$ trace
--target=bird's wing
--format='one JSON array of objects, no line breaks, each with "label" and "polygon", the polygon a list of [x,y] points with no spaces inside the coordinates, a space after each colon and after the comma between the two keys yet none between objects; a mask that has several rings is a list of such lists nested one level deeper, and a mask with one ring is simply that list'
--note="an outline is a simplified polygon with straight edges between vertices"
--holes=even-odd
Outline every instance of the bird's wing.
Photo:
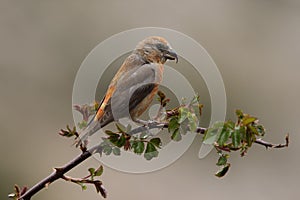
[{"label": "bird's wing", "polygon": [[116,90],[117,88],[116,92],[121,92],[136,86],[139,85],[151,83],[154,83],[158,81],[159,71],[158,72],[159,67],[158,66],[160,65],[153,63],[149,64],[144,64],[140,66],[136,67],[133,68],[124,73],[123,74],[120,78],[117,83]]},{"label": "bird's wing", "polygon": [[130,70],[123,75],[119,79],[114,93],[112,96],[108,106],[110,106],[110,112],[114,117],[115,119],[119,119],[125,117],[129,117],[129,114],[132,109],[136,108],[136,106],[146,98],[160,82],[160,73],[158,64],[145,64],[137,68]]},{"label": "bird's wing", "polygon": [[[94,120],[95,117],[100,107],[101,106],[99,106],[96,112],[92,118],[88,123],[85,129],[81,131],[80,136],[80,137],[76,139],[75,143],[74,143],[76,146],[77,147],[81,145],[83,141],[85,141],[88,137],[89,136],[96,132],[101,128],[101,124],[97,121]],[[105,96],[104,96],[101,101],[99,105],[101,105],[103,102],[105,98]]]},{"label": "bird's wing", "polygon": [[130,111],[134,109],[139,104],[152,92],[157,85],[158,84],[152,83],[147,83],[149,84],[145,84],[140,87],[136,89],[130,98],[129,105],[129,109]]}]

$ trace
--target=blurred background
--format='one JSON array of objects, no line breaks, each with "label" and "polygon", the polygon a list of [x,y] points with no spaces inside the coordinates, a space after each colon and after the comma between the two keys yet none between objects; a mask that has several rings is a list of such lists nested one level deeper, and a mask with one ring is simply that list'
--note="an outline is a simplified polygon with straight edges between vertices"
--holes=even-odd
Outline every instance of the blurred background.
[{"label": "blurred background", "polygon": [[[290,133],[291,145],[288,149],[266,151],[262,146],[254,145],[245,158],[240,158],[237,152],[230,159],[232,166],[228,175],[221,179],[215,177],[217,155],[212,153],[202,161],[198,159],[201,136],[197,138],[187,152],[172,165],[159,171],[138,175],[122,173],[105,167],[102,179],[107,190],[110,200],[125,199],[214,199],[252,199],[265,200],[294,199],[299,196],[299,172],[300,132],[299,123],[300,109],[298,105],[300,94],[299,64],[300,40],[300,2],[296,0],[241,0],[159,1],[155,0],[149,1],[78,1],[70,0],[34,1],[1,0],[0,5],[0,129],[1,138],[0,191],[1,199],[5,199],[12,190],[14,184],[31,186],[52,172],[52,168],[64,164],[81,152],[70,145],[72,141],[59,137],[57,132],[67,124],[73,124],[72,111],[72,88],[76,73],[87,54],[99,43],[112,35],[129,29],[148,26],[170,28],[184,33],[203,45],[218,66],[223,78],[227,94],[227,119],[234,119],[234,109],[239,108],[260,118],[267,130],[266,140],[276,143],[284,142],[285,133]],[[101,199],[92,186],[83,192],[79,186],[61,181],[57,181],[46,190],[41,191],[32,199]],[[68,174],[77,177],[85,176],[88,167],[96,167],[100,164],[95,159],[90,159]]]}]

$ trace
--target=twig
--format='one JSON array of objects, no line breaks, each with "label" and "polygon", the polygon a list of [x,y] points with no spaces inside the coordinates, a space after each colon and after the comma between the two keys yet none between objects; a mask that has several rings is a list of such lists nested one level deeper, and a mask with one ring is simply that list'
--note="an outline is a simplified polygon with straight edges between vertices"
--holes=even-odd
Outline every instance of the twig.
[{"label": "twig", "polygon": [[261,138],[257,139],[256,139],[255,143],[262,145],[266,147],[266,149],[271,148],[283,148],[288,147],[289,143],[289,134],[287,134],[285,138],[285,144],[273,144],[262,140]]},{"label": "twig", "polygon": [[90,184],[94,185],[97,191],[98,193],[99,191],[104,198],[108,197],[107,196],[107,193],[100,180],[92,180],[84,178],[82,179],[74,178],[64,175],[63,174],[61,178],[66,181],[71,182],[78,184],[81,184],[79,185],[86,183],[86,184]]},{"label": "twig", "polygon": [[66,173],[81,163],[88,158],[94,153],[99,151],[100,145],[96,145],[88,150],[83,152],[72,160],[66,164],[62,167],[58,168],[55,168],[53,172],[47,177],[42,180],[38,183],[25,192],[19,199],[22,200],[29,200],[32,198],[31,197],[44,188],[50,185],[50,184],[58,179],[63,178],[64,174]]}]

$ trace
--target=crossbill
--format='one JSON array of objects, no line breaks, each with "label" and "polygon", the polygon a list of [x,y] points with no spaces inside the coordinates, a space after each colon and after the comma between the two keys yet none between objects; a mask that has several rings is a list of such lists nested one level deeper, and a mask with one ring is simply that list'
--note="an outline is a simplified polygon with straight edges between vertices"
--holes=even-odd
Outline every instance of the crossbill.
[{"label": "crossbill", "polygon": [[151,36],[139,42],[133,52],[125,60],[113,78],[99,107],[95,115],[86,128],[82,131],[81,135],[83,135],[76,145],[78,146],[83,141],[100,129],[112,122],[125,117],[130,117],[134,121],[138,121],[138,117],[149,107],[155,95],[162,80],[164,68],[164,63],[168,60],[174,60],[178,63],[178,59],[177,55],[170,45],[164,38],[156,36]]}]

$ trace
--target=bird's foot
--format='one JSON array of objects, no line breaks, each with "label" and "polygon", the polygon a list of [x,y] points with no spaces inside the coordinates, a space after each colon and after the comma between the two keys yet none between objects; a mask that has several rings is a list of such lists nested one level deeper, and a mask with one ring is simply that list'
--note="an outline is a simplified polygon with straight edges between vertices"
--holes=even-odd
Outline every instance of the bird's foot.
[{"label": "bird's foot", "polygon": [[155,120],[147,120],[147,121],[139,119],[135,119],[135,122],[141,124],[145,127],[145,132],[148,136],[152,137],[156,135],[157,133],[157,131],[153,131],[153,129],[151,132],[151,128],[152,130],[154,125],[155,126],[160,123]]},{"label": "bird's foot", "polygon": [[155,120],[146,120],[148,121],[145,120],[137,119],[133,120],[137,123],[141,124],[146,127],[151,127],[149,126],[157,124],[159,123]]}]

